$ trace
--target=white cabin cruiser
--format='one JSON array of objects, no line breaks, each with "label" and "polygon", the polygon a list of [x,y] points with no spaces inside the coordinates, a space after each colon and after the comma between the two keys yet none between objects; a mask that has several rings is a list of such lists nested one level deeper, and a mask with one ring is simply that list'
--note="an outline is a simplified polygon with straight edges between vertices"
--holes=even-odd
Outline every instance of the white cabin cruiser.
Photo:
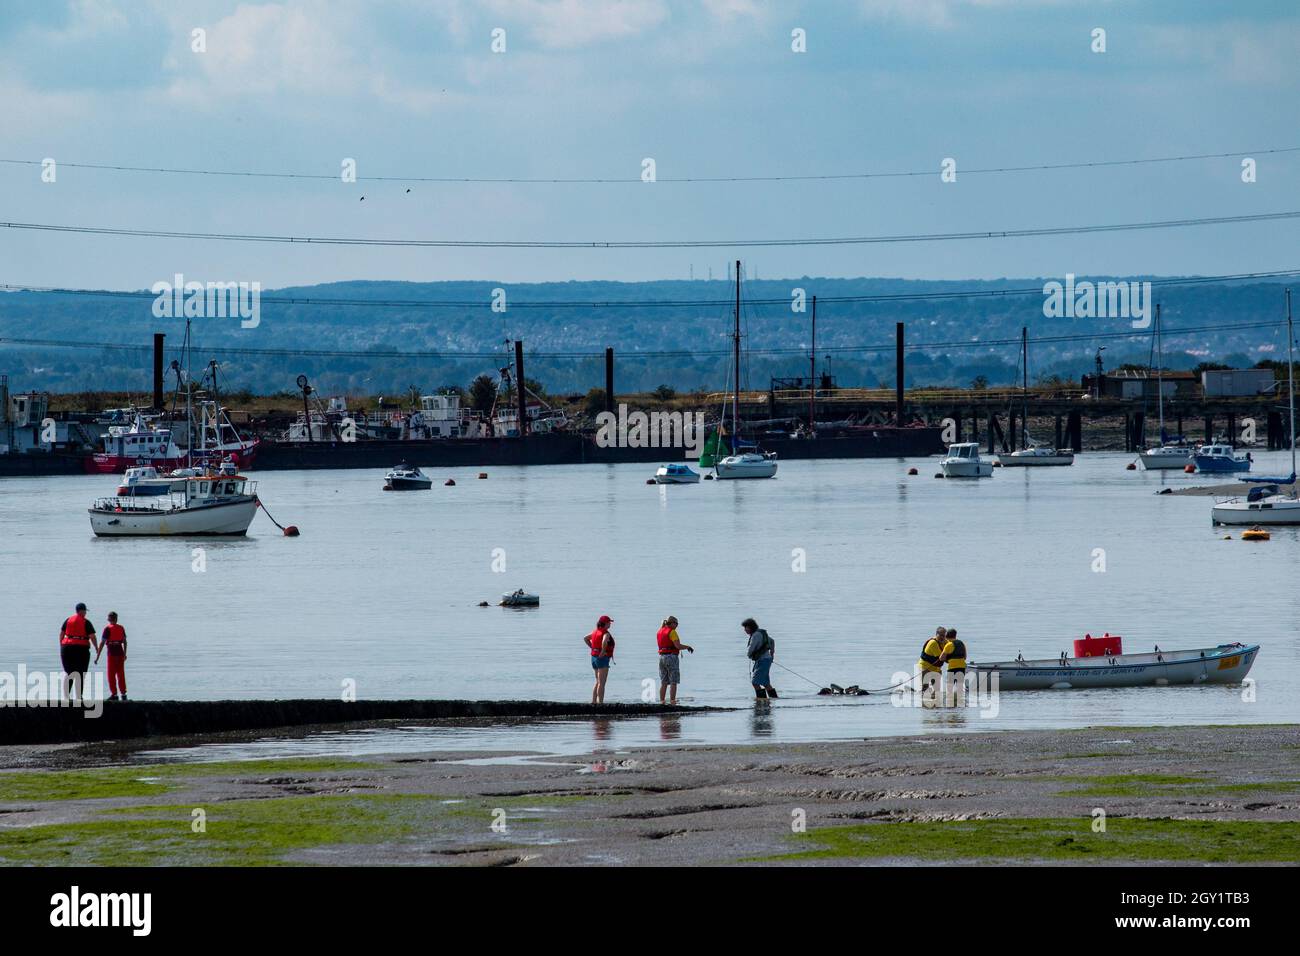
[{"label": "white cabin cruiser", "polygon": [[715,475],[719,479],[775,478],[778,466],[775,453],[746,452],[741,454],[727,456],[718,460],[715,466]]},{"label": "white cabin cruiser", "polygon": [[175,490],[181,490],[180,477],[163,475],[154,466],[133,466],[127,468],[122,482],[117,489],[117,496],[129,496],[152,497],[166,495]]},{"label": "white cabin cruiser", "polygon": [[1161,445],[1138,452],[1138,459],[1144,470],[1168,470],[1173,469],[1184,470],[1188,464],[1193,463],[1192,450],[1189,446],[1174,443]]},{"label": "white cabin cruiser", "polygon": [[432,485],[432,480],[421,472],[419,468],[402,462],[389,471],[385,476],[385,490],[429,490]]},{"label": "white cabin cruiser", "polygon": [[968,478],[991,477],[993,470],[992,462],[981,458],[979,444],[971,441],[971,443],[958,443],[949,445],[947,456],[942,459],[940,464],[943,475],[947,478],[959,477]]},{"label": "white cabin cruiser", "polygon": [[681,463],[671,463],[658,467],[653,480],[659,484],[693,484],[701,481],[700,474],[692,469],[688,465]]},{"label": "white cabin cruiser", "polygon": [[97,536],[244,536],[260,505],[253,482],[238,474],[214,473],[180,479],[181,490],[150,498],[123,496],[98,499],[89,510],[92,529]]}]

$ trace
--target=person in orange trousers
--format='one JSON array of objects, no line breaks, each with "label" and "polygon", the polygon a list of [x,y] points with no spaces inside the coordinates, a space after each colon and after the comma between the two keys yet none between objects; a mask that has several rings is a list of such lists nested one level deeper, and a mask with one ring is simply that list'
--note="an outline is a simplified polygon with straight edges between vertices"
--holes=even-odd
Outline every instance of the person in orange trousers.
[{"label": "person in orange trousers", "polygon": [[[114,611],[108,614],[108,623],[103,632],[100,652],[104,649],[108,649],[107,676],[110,693],[109,701],[127,700],[127,691],[125,679],[124,667],[127,656],[127,642],[125,630],[118,622],[118,614]],[[99,662],[100,654],[96,653],[95,663]]]}]

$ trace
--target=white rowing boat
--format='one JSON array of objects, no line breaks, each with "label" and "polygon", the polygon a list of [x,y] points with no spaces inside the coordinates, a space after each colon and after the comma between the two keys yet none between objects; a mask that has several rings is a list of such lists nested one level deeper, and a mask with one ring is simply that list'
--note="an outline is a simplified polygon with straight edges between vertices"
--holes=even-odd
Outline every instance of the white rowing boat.
[{"label": "white rowing boat", "polygon": [[1208,648],[1173,651],[1155,651],[1143,654],[1124,654],[1108,657],[1070,658],[1063,654],[1057,659],[1023,660],[978,664],[971,662],[967,670],[978,677],[997,674],[998,690],[1069,689],[1240,683],[1248,675],[1260,646],[1234,643]]}]

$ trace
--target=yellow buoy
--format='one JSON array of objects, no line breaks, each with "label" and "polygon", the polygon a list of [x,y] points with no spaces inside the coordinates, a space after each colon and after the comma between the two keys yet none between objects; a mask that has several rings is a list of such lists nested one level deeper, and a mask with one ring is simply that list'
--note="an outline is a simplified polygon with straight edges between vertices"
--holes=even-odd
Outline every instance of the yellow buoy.
[{"label": "yellow buoy", "polygon": [[1262,528],[1255,527],[1242,532],[1240,539],[1250,541],[1265,541],[1270,540],[1270,533]]}]

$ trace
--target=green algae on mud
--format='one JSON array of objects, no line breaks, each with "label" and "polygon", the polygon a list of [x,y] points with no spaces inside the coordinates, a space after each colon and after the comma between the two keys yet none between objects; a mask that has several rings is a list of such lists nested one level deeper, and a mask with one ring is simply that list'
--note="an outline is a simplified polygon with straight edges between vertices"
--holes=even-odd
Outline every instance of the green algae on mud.
[{"label": "green algae on mud", "polygon": [[51,771],[12,770],[0,772],[0,803],[146,797],[158,795],[178,788],[187,778],[218,775],[247,776],[274,773],[315,773],[370,769],[373,765],[351,761],[306,758],[174,764],[144,764],[133,766]]},{"label": "green algae on mud", "polygon": [[1157,862],[1272,863],[1300,861],[1300,827],[1289,821],[1178,820],[1110,817],[1103,832],[1093,832],[1093,818],[1005,818],[967,821],[874,823],[817,828],[792,838],[806,849],[750,862],[907,858],[922,860],[1009,860]]},{"label": "green algae on mud", "polygon": [[286,853],[313,848],[359,846],[398,841],[415,835],[447,815],[443,797],[415,794],[302,796],[221,802],[204,805],[203,829],[195,832],[193,808],[183,804],[120,808],[100,819],[0,830],[0,864],[149,866],[154,865],[274,865],[284,863]]},{"label": "green algae on mud", "polygon": [[1056,781],[1084,784],[1079,788],[1059,792],[1057,796],[1067,797],[1078,796],[1132,797],[1209,795],[1218,793],[1291,792],[1300,788],[1300,781],[1290,780],[1241,783],[1229,783],[1203,776],[1198,777],[1160,774],[1122,774],[1116,775],[1087,777],[1079,776],[1050,778]]}]

